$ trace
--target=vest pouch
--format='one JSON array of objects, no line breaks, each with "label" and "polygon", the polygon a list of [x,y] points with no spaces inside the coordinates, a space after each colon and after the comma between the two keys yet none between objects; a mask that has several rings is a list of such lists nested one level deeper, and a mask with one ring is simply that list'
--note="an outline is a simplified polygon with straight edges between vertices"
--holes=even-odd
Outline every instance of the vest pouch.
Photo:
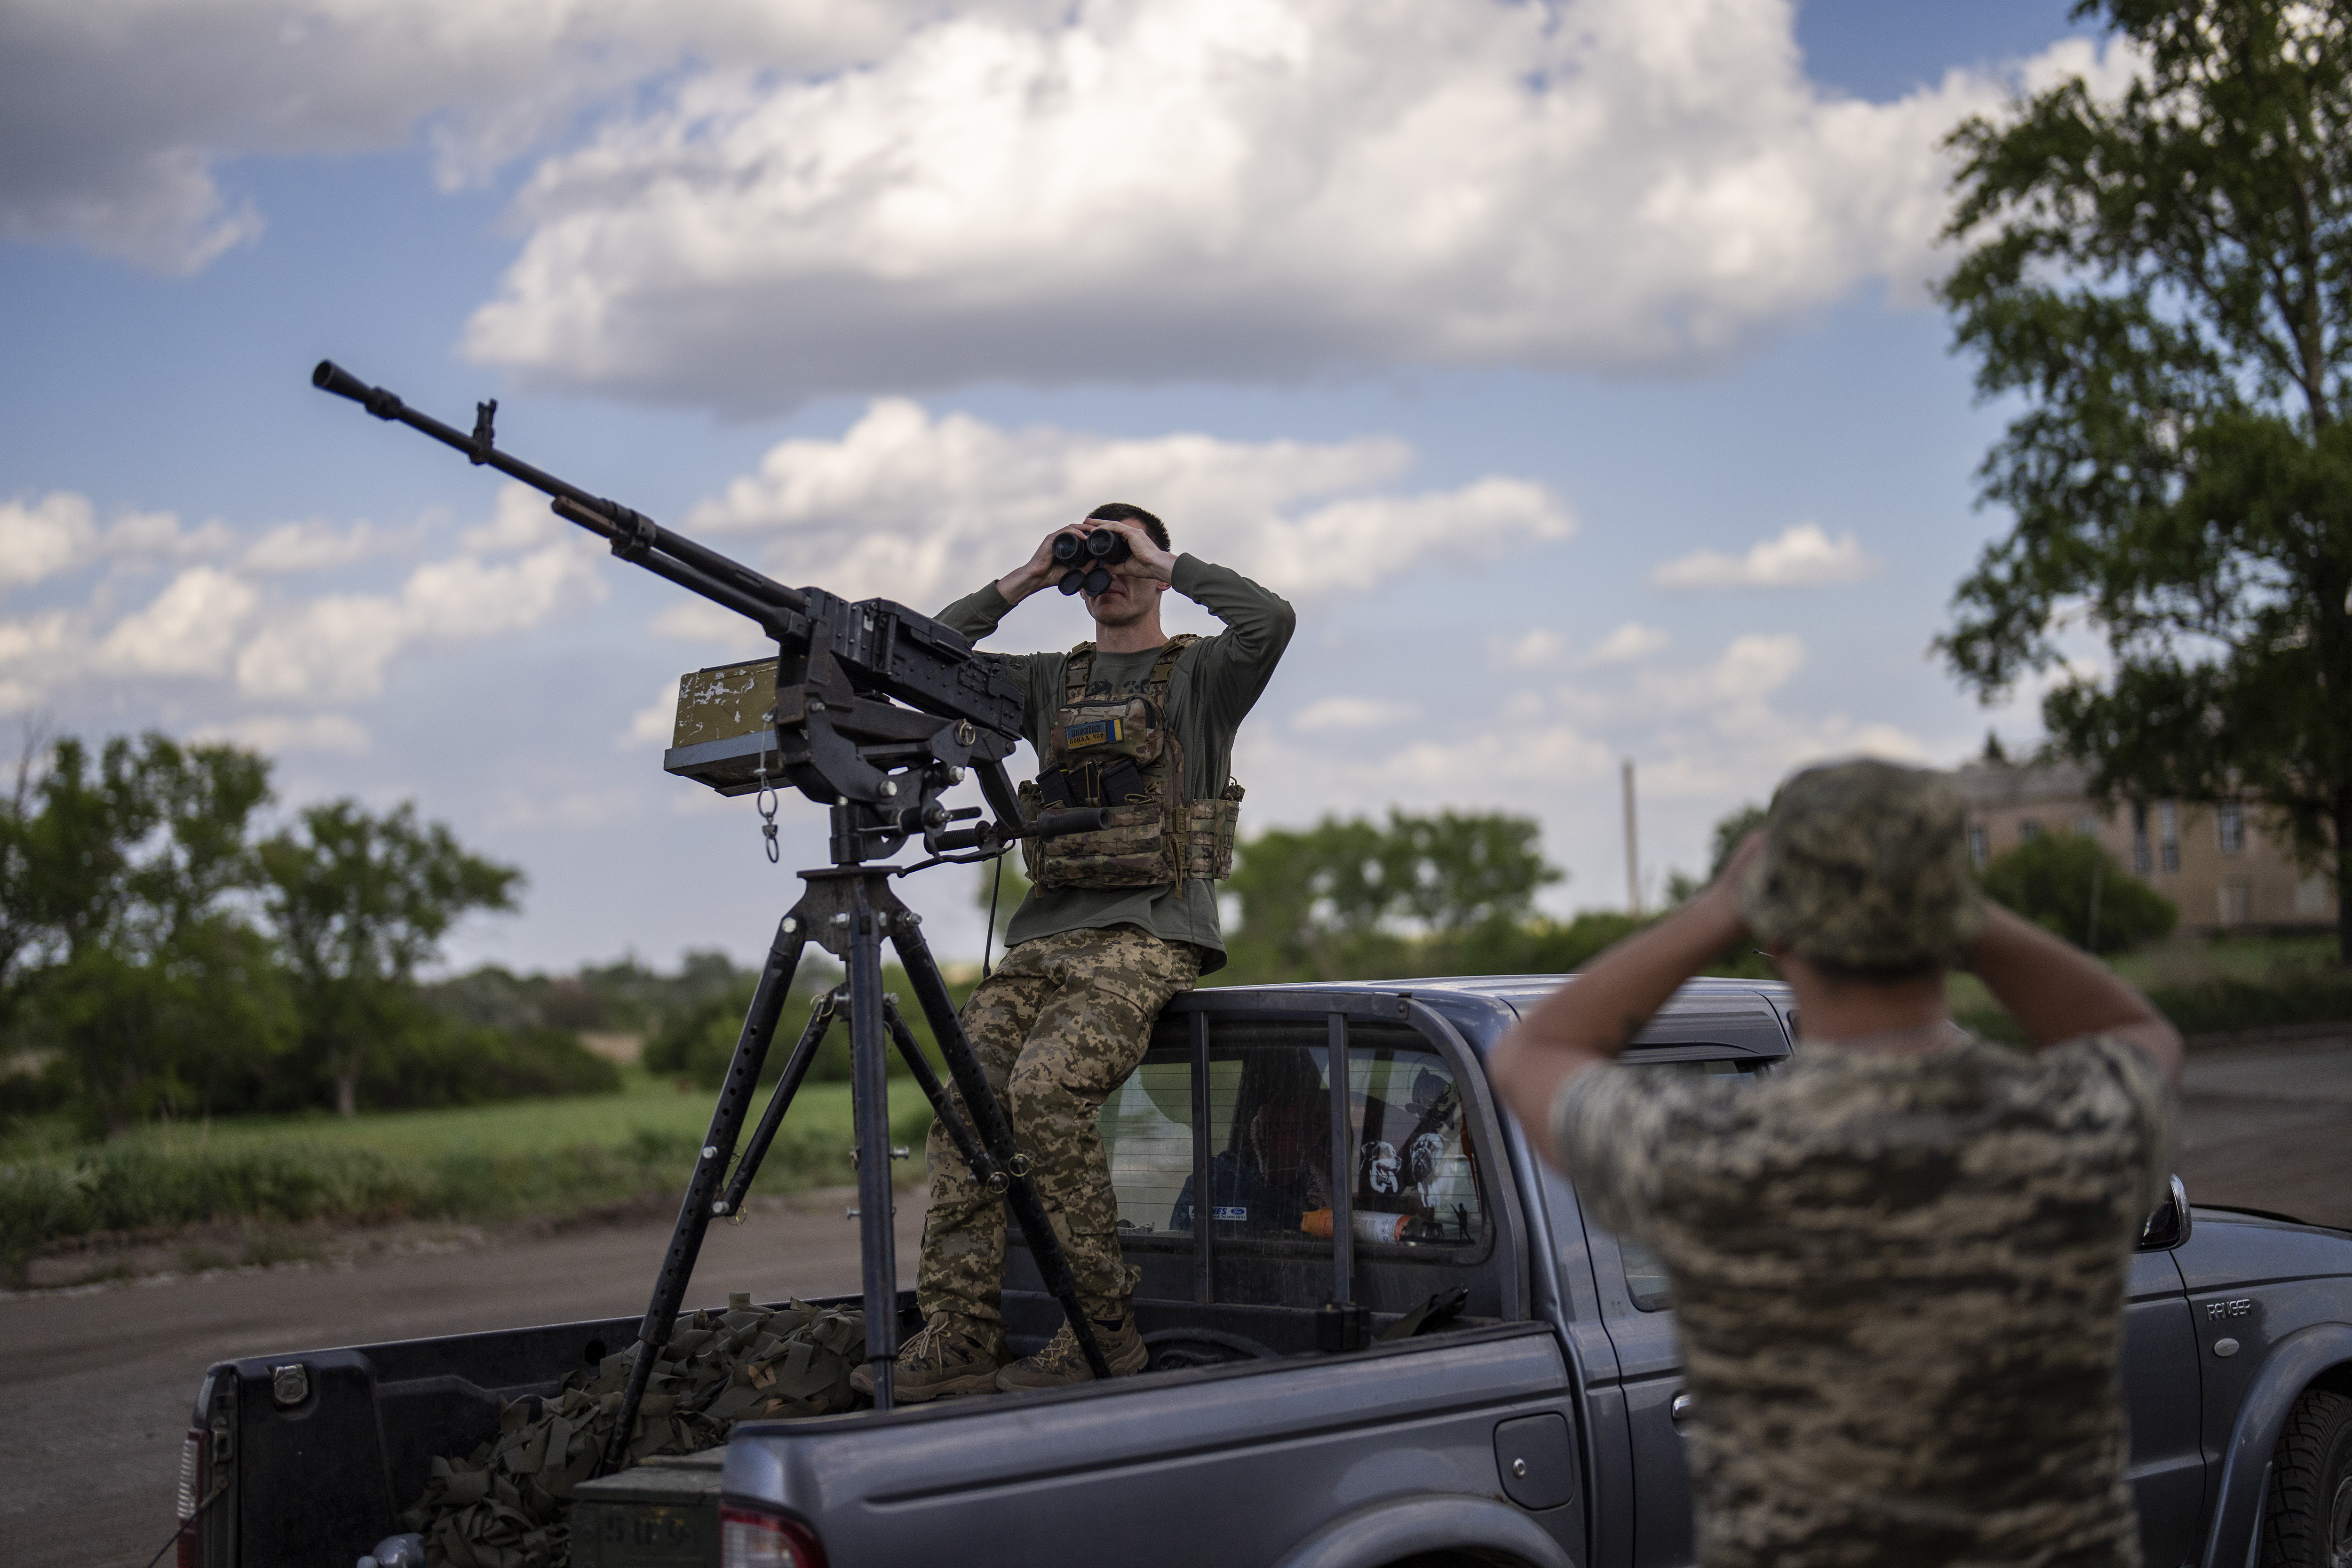
[{"label": "vest pouch", "polygon": [[1144,768],[1159,762],[1165,749],[1165,733],[1158,709],[1147,696],[1135,696],[1076,700],[1059,710],[1048,735],[1047,755],[1066,767],[1096,763],[1108,767],[1113,758],[1125,758]]},{"label": "vest pouch", "polygon": [[1049,889],[1073,888],[1107,889],[1165,885],[1178,879],[1164,809],[1155,797],[1141,804],[1110,809],[1103,829],[1053,838],[1023,840],[1024,867],[1035,885]]},{"label": "vest pouch", "polygon": [[1220,798],[1189,803],[1185,816],[1185,873],[1188,879],[1222,880],[1230,879],[1234,868],[1239,804],[1245,793],[1239,784],[1229,784]]}]

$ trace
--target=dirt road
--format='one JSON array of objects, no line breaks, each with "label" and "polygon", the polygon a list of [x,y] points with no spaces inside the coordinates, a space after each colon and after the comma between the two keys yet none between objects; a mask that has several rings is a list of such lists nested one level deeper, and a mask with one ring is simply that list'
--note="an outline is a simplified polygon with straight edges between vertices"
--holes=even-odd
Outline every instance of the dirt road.
[{"label": "dirt road", "polygon": [[[292,1349],[467,1332],[563,1319],[641,1313],[670,1233],[667,1222],[591,1228],[465,1251],[394,1257],[347,1268],[285,1268],[121,1287],[30,1295],[0,1302],[0,1558],[14,1568],[140,1568],[172,1532],[180,1447],[202,1373],[215,1361]],[[722,1305],[730,1290],[748,1289],[760,1300],[858,1290],[857,1226],[844,1220],[844,1192],[750,1215],[743,1226],[714,1226],[688,1301]],[[922,1202],[917,1194],[899,1202],[900,1280],[911,1285]]]},{"label": "dirt road", "polygon": [[[547,1321],[640,1312],[669,1232],[666,1222],[646,1222],[501,1243],[483,1249],[390,1258],[340,1270],[314,1266],[0,1300],[0,1556],[14,1568],[142,1564],[170,1533],[180,1442],[198,1379],[213,1361],[291,1349],[478,1331]],[[2179,1168],[2195,1201],[2248,1205],[2352,1228],[2352,1040],[2192,1058],[2183,1089]],[[716,1304],[731,1289],[750,1289],[758,1300],[857,1290],[856,1233],[837,1194],[714,1229],[689,1300]],[[900,1203],[900,1279],[911,1283],[920,1206],[919,1196]]]},{"label": "dirt road", "polygon": [[2176,1163],[2193,1203],[2238,1205],[2281,1212],[2311,1222],[2352,1229],[2352,1042],[2323,1041],[2300,1046],[2234,1050],[2191,1056],[2184,1074]]}]

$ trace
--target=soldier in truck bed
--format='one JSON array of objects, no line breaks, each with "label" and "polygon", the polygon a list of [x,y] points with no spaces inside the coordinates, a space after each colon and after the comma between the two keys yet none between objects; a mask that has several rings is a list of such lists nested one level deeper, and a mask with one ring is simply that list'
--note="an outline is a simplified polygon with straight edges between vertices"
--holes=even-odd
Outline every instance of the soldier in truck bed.
[{"label": "soldier in truck bed", "polygon": [[[1029,738],[1040,759],[1039,780],[1021,787],[1031,810],[1098,805],[1114,808],[1104,830],[1024,842],[1032,890],[1011,920],[1004,960],[970,997],[961,1017],[989,1081],[1004,1103],[1112,1373],[1139,1372],[1147,1355],[1129,1305],[1136,1282],[1118,1248],[1117,1204],[1096,1121],[1101,1106],[1140,1062],[1153,1019],[1166,1002],[1224,963],[1214,881],[1230,874],[1240,789],[1229,777],[1234,733],[1265,687],[1296,625],[1289,604],[1236,573],[1171,551],[1165,525],[1141,508],[1111,502],[1045,539],[1027,563],[940,611],[939,620],[976,640],[993,631],[1011,608],[1063,575],[1051,552],[1056,535],[1114,531],[1131,552],[1101,592],[1084,595],[1099,638],[1068,652],[1014,656],[1009,663],[1026,689]],[[1000,1301],[1006,1243],[1003,1203],[977,1184],[953,1144],[935,1124],[926,1150],[932,1176],[917,1289],[925,1325],[899,1352],[893,1382],[898,1400],[1056,1386],[1091,1376],[1066,1323],[1040,1352],[1010,1365]],[[1214,637],[1167,637],[1160,622],[1160,595],[1171,588],[1208,608],[1227,628]],[[870,1393],[871,1372],[861,1366],[852,1382]]]}]

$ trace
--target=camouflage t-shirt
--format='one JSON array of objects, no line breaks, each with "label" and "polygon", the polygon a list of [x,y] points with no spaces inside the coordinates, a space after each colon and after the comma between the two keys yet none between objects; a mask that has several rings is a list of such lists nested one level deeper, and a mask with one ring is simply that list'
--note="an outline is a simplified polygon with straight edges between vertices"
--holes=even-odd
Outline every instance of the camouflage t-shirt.
[{"label": "camouflage t-shirt", "polygon": [[2128,1258],[2138,1227],[2168,1184],[2170,1099],[2159,1068],[2128,1043],[2088,1037],[2035,1055],[1970,1039],[1907,1058],[1807,1044],[1782,1070],[1756,1082],[1630,1064],[1587,1069],[1563,1086],[1552,1113],[1557,1147],[1593,1219],[1651,1247],[1667,1271],[1696,1406],[1689,1437],[1700,1561],[1710,1568],[1877,1563],[2138,1564],[2118,1369]]}]

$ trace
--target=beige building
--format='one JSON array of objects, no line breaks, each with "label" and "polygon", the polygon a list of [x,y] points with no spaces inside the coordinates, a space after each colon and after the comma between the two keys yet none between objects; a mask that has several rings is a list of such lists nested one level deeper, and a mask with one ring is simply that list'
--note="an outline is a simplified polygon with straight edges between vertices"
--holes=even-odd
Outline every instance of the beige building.
[{"label": "beige building", "polygon": [[2025,765],[1981,760],[1962,765],[1954,775],[1967,805],[1970,858],[1979,867],[2041,833],[2089,833],[2122,864],[2178,906],[2181,934],[2209,935],[2226,931],[2333,930],[2336,917],[2336,895],[2326,876],[2305,874],[2261,827],[2257,810],[2234,805],[2198,805],[2159,800],[2106,808],[2087,797],[2084,771],[2069,763]]}]

